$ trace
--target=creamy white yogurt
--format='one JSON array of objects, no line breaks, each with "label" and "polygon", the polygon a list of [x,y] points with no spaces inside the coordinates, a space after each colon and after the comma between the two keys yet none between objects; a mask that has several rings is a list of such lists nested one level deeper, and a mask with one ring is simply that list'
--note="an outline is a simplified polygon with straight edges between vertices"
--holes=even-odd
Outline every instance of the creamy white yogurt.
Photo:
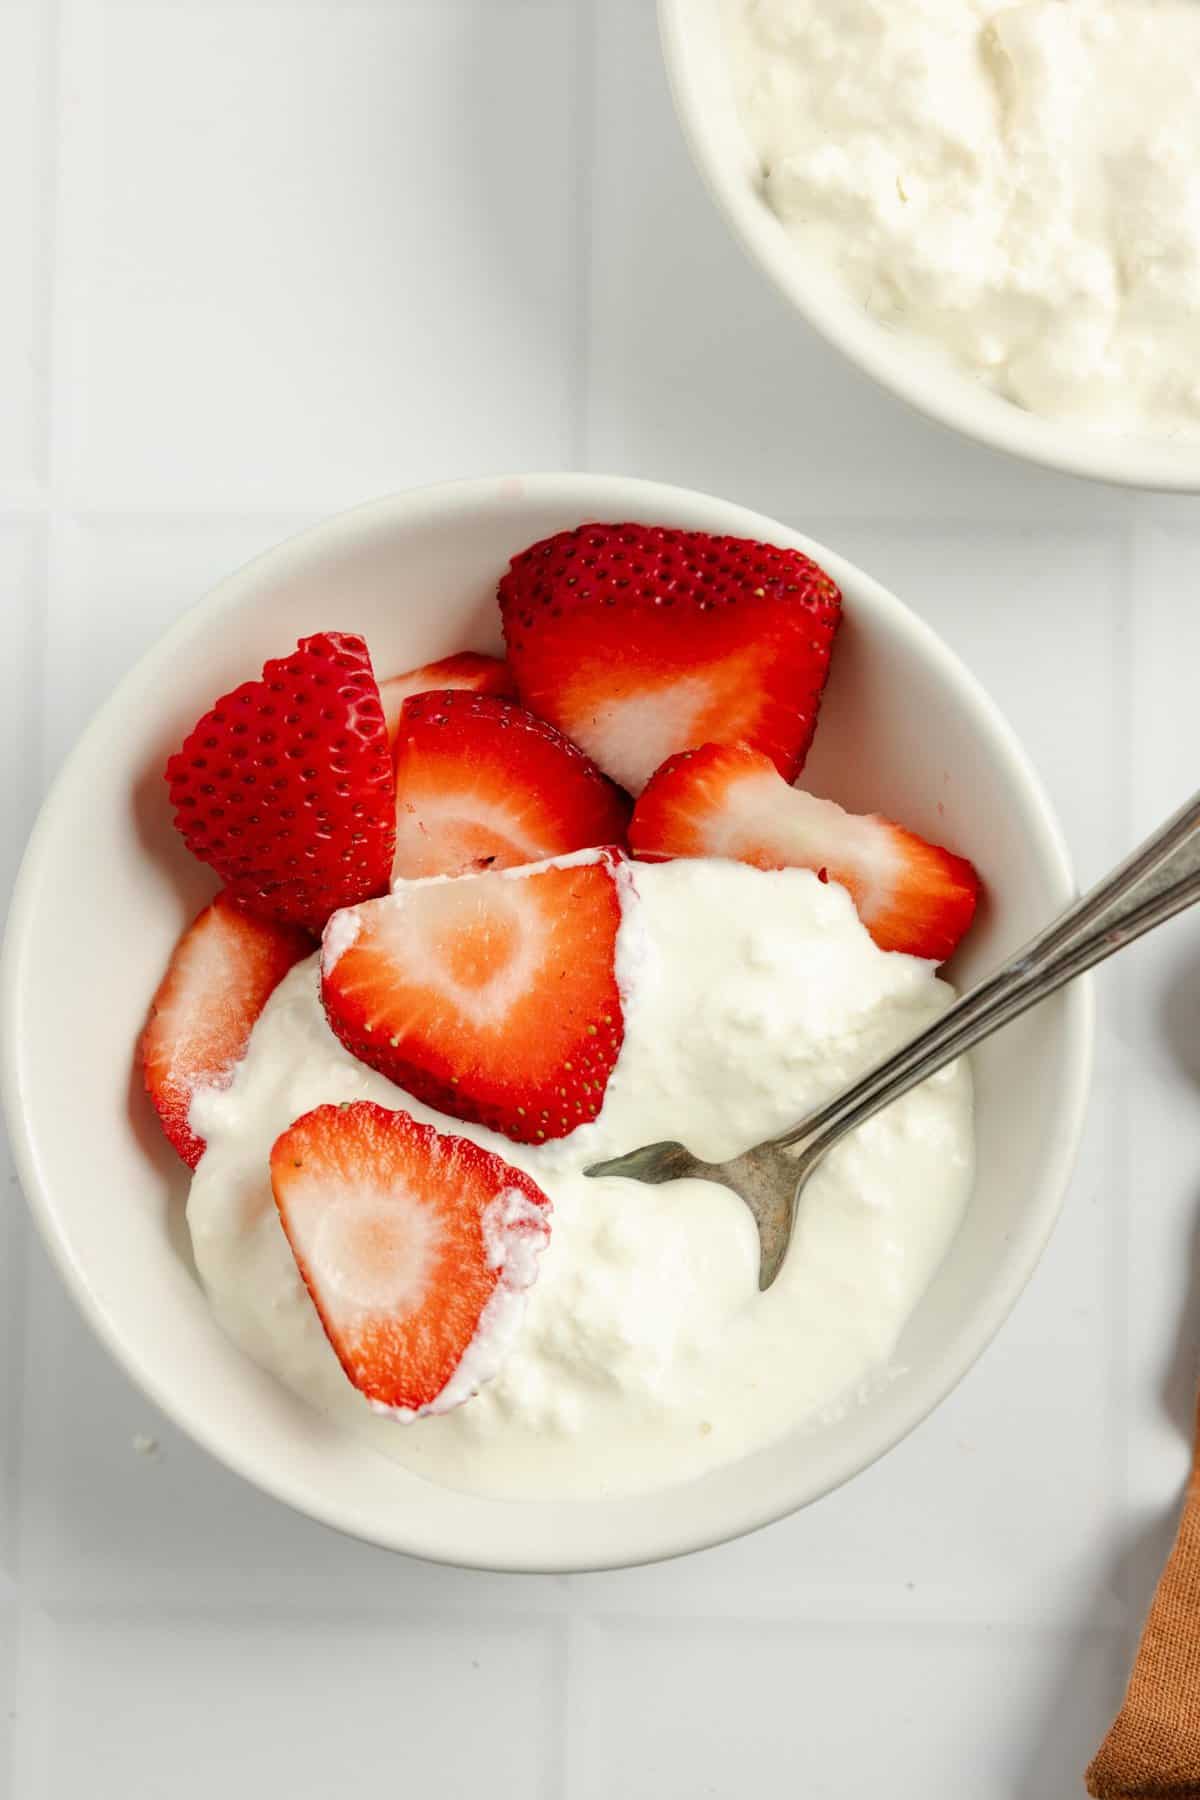
[{"label": "creamy white yogurt", "polygon": [[1031,411],[1115,431],[1200,436],[1200,0],[722,0],[726,38],[741,116],[763,166],[765,196],[802,255],[829,265],[873,315],[946,353],[974,376]]},{"label": "creamy white yogurt", "polygon": [[[598,1120],[545,1147],[522,1146],[437,1114],[352,1058],[331,1035],[319,1004],[317,957],[294,968],[267,1005],[231,1087],[197,1096],[191,1118],[209,1146],[193,1178],[188,1213],[197,1264],[222,1327],[263,1366],[397,1460],[445,1485],[503,1495],[599,1495],[664,1486],[763,1446],[805,1420],[851,1401],[863,1383],[880,1375],[903,1325],[953,1236],[972,1183],[970,1074],[956,1064],[866,1126],[830,1156],[810,1184],[787,1263],[769,1294],[758,1294],[756,1229],[742,1203],[726,1189],[693,1180],[659,1188],[582,1176],[585,1164],[659,1138],[680,1138],[705,1159],[724,1159],[785,1126],[943,1008],[951,994],[927,963],[876,948],[842,889],[803,871],[763,872],[729,862],[632,865],[617,948],[627,1034]],[[552,1233],[518,1334],[497,1378],[454,1412],[405,1424],[377,1417],[344,1377],[297,1272],[271,1198],[267,1161],[273,1140],[298,1115],[323,1102],[368,1098],[475,1139],[532,1174],[553,1199]]]}]

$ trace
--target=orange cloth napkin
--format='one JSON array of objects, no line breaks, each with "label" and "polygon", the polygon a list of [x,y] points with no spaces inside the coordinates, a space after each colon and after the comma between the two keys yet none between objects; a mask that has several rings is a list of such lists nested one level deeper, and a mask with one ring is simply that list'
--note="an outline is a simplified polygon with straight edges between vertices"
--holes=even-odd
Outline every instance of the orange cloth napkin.
[{"label": "orange cloth napkin", "polygon": [[1198,1413],[1192,1468],[1177,1537],[1155,1594],[1134,1663],[1124,1704],[1085,1776],[1088,1792],[1099,1800],[1200,1800],[1200,1417]]}]

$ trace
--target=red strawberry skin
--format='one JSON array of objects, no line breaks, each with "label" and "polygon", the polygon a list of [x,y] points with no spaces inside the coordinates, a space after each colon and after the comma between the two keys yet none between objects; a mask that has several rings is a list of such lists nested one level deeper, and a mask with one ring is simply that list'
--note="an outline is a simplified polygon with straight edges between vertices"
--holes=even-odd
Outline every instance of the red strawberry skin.
[{"label": "red strawberry skin", "polygon": [[515,691],[511,673],[505,660],[475,652],[461,652],[403,674],[391,677],[380,684],[380,693],[389,739],[394,749],[396,729],[404,702],[415,695],[432,691],[453,689],[511,697]]},{"label": "red strawberry skin", "polygon": [[651,779],[637,802],[630,824],[630,848],[642,860],[713,856],[741,861],[766,870],[801,866],[844,885],[875,942],[882,948],[941,962],[951,954],[973,921],[981,885],[972,863],[878,815],[860,816],[785,784],[769,758],[745,746],[709,745],[671,758]]},{"label": "red strawberry skin", "polygon": [[561,1137],[597,1116],[623,1039],[623,1014],[615,973],[615,945],[621,916],[617,866],[604,855],[596,860],[402,886],[387,898],[369,902],[333,920],[324,941],[322,997],[332,1031],[351,1053],[421,1100],[456,1118],[478,1122],[522,1143]]},{"label": "red strawberry skin", "polygon": [[506,1162],[461,1137],[445,1135],[401,1112],[359,1102],[320,1106],[284,1130],[270,1153],[271,1182],[280,1220],[330,1343],[351,1383],[378,1409],[406,1418],[445,1410],[469,1397],[498,1367],[516,1322],[512,1310],[536,1275],[538,1258],[549,1237],[550,1202],[534,1182]]},{"label": "red strawberry skin", "polygon": [[180,939],[152,1003],[139,1048],[144,1084],[168,1138],[189,1168],[195,1169],[205,1149],[204,1141],[189,1127],[188,1114],[197,1087],[226,1085],[244,1054],[253,1026],[271,993],[296,962],[313,954],[313,942],[303,931],[248,914],[221,895],[202,912]]},{"label": "red strawberry skin", "polygon": [[836,584],[813,561],[793,550],[735,538],[645,525],[596,523],[560,533],[516,555],[500,584],[499,597],[509,659],[522,703],[573,739],[618,783],[636,795],[655,768],[674,753],[711,741],[743,741],[768,754],[789,781],[801,770],[812,737],[842,603]]},{"label": "red strawberry skin", "polygon": [[586,756],[555,729],[506,699],[468,692],[443,691],[423,693],[404,702],[397,729],[395,774],[397,815],[394,877],[410,879],[508,868],[588,848],[623,843],[629,810],[627,799]]},{"label": "red strawberry skin", "polygon": [[301,641],[291,656],[267,662],[259,680],[247,682],[215,703],[168,762],[166,772],[177,826],[195,855],[218,871],[232,900],[257,913],[319,933],[332,911],[387,890],[394,847],[394,785],[382,706],[365,642],[350,633],[321,633]]}]

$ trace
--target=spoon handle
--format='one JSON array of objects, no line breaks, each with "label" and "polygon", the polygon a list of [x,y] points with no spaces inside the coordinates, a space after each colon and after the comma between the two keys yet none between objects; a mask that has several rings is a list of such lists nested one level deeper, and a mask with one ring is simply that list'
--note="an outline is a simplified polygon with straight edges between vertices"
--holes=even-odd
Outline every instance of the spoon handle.
[{"label": "spoon handle", "polygon": [[1115,870],[1018,951],[1008,962],[958,999],[942,1016],[833,1100],[773,1142],[777,1148],[805,1144],[806,1158],[821,1156],[833,1141],[976,1045],[988,1035],[1139,936],[1200,899],[1200,798],[1197,794]]}]

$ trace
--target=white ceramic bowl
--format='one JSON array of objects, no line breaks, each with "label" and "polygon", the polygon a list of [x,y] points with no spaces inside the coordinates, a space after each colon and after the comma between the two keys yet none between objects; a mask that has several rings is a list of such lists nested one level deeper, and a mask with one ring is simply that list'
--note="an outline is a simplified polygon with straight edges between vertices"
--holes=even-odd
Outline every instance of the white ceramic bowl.
[{"label": "white ceramic bowl", "polygon": [[379,1544],[450,1562],[504,1569],[564,1570],[637,1563],[717,1542],[786,1514],[858,1472],[910,1430],[962,1377],[1012,1306],[1051,1232],[1074,1155],[1089,1069],[1090,999],[1083,986],[1066,991],[977,1053],[979,1183],[960,1235],[902,1339],[892,1381],[839,1424],[796,1436],[662,1496],[520,1505],[448,1492],[383,1459],[296,1399],[220,1334],[191,1269],[183,1213],[187,1177],[162,1138],[133,1071],[134,1048],[147,1004],[178,933],[212,885],[173,832],[161,772],[166,755],[208,703],[304,634],[325,627],[362,631],[380,670],[399,670],[464,647],[498,646],[495,585],[509,555],[539,537],[596,517],[661,522],[770,539],[814,554],[843,586],[847,610],[809,772],[812,784],[859,809],[876,806],[973,857],[987,878],[989,897],[958,973],[970,979],[995,964],[1069,899],[1073,883],[1045,794],[1009,729],[982,690],[927,627],[873,581],[831,552],[768,519],[716,499],[628,479],[554,475],[447,486],[393,497],[339,517],[284,544],[225,581],[146,654],[94,720],[57,780],[31,840],[12,907],[0,979],[3,1095],[24,1188],[48,1246],[77,1302],[115,1358],[170,1417],[235,1471],[305,1513]]},{"label": "white ceramic bowl", "polygon": [[898,337],[873,318],[822,267],[803,258],[761,196],[759,162],[739,121],[721,35],[720,0],[658,0],[663,51],[677,112],[694,159],[715,203],[745,250],[812,327],[875,380],[926,415],[985,444],[1021,458],[1079,476],[1155,490],[1200,491],[1200,444],[1104,433],[1039,417],[997,396],[945,361]]}]

